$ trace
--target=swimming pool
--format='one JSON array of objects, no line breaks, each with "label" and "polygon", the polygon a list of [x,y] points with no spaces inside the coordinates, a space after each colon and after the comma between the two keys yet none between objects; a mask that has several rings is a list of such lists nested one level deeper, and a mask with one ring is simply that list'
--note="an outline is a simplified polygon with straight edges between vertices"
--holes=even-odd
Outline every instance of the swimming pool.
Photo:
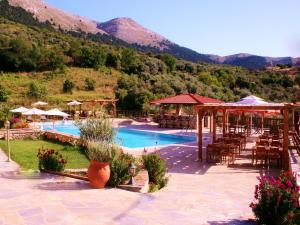
[{"label": "swimming pool", "polygon": [[[153,132],[150,132],[125,128],[117,128],[116,142],[124,147],[131,148],[138,148],[151,147],[171,144],[175,144],[189,142],[196,141],[196,137],[192,136],[183,136]],[[73,122],[68,121],[66,122],[56,122],[53,128],[53,123],[49,122],[42,123],[40,124],[42,129],[47,131],[48,130],[54,130],[62,133],[79,136],[80,132]]]}]

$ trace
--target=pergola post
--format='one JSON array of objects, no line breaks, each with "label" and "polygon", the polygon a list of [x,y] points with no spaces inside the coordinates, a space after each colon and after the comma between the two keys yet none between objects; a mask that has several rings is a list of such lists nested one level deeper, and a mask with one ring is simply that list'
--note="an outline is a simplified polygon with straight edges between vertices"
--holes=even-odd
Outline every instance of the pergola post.
[{"label": "pergola post", "polygon": [[210,133],[212,133],[212,129],[213,125],[212,126],[213,123],[212,118],[212,114],[213,113],[209,112],[209,123]]},{"label": "pergola post", "polygon": [[216,122],[217,118],[216,117],[217,115],[216,110],[213,110],[213,142],[217,141],[216,140]]},{"label": "pergola post", "polygon": [[182,105],[181,104],[177,104],[176,107],[176,115],[181,115],[182,107]]},{"label": "pergola post", "polygon": [[203,134],[202,133],[202,121],[203,113],[201,109],[198,112],[198,160],[202,162],[202,145],[203,147],[202,138]]},{"label": "pergola post", "polygon": [[292,131],[295,132],[295,111],[296,110],[292,109]]},{"label": "pergola post", "polygon": [[113,104],[113,111],[114,117],[117,117],[117,112],[116,105],[116,101],[114,101]]},{"label": "pergola post", "polygon": [[264,112],[262,113],[261,124],[261,134],[265,133],[264,132]]},{"label": "pergola post", "polygon": [[288,170],[289,168],[289,156],[288,152],[289,140],[288,134],[289,136],[289,110],[285,108],[283,112],[284,116],[283,133],[283,165],[285,170]]},{"label": "pergola post", "polygon": [[222,118],[223,130],[223,137],[226,133],[226,111],[224,108],[222,112],[224,113],[223,114]]}]

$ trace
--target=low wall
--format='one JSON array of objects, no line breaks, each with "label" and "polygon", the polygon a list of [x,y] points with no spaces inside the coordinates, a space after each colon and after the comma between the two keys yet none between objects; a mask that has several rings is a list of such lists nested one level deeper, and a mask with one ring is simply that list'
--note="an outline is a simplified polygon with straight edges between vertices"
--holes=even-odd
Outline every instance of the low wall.
[{"label": "low wall", "polygon": [[[36,130],[32,128],[23,128],[21,129],[9,129],[9,139],[14,139],[12,140],[18,139],[22,139],[31,137],[33,138],[38,136],[41,135],[41,131],[40,130]],[[0,139],[7,139],[7,130],[3,129],[1,130],[0,131]]]},{"label": "low wall", "polygon": [[64,133],[60,133],[55,131],[46,131],[45,133],[44,131],[44,135],[47,139],[51,140],[55,140],[58,141],[62,143],[76,144],[80,145],[84,145],[80,140],[78,136],[70,135]]}]

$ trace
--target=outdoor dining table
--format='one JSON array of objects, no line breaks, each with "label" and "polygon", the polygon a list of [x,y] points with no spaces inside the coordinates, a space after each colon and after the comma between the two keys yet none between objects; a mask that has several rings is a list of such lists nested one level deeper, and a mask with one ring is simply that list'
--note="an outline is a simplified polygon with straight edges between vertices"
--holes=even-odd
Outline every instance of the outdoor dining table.
[{"label": "outdoor dining table", "polygon": [[235,125],[233,126],[234,128],[234,133],[243,133],[245,131],[246,127],[246,125]]},{"label": "outdoor dining table", "polygon": [[[266,158],[270,157],[269,156],[269,153],[272,147],[275,147],[273,146],[272,146],[268,145],[270,146],[260,145],[261,146],[257,145],[255,146],[253,146],[252,151],[252,164],[254,164],[255,152],[257,147],[264,147],[266,151]],[[280,154],[280,158],[282,161],[283,157],[283,148],[279,147],[278,148],[278,153]]]}]

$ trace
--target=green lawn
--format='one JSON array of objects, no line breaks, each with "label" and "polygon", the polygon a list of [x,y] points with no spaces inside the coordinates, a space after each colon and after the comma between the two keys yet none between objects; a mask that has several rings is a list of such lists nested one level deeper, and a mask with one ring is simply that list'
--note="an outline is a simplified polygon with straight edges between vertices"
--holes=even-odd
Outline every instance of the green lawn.
[{"label": "green lawn", "polygon": [[[18,163],[23,169],[34,169],[34,170],[38,169],[37,150],[40,148],[50,148],[59,151],[67,160],[66,168],[88,168],[89,162],[84,153],[77,147],[66,145],[59,144],[43,140],[15,140],[10,142],[11,150],[11,155],[12,159]],[[6,152],[7,148],[6,141],[0,139],[0,148]]]}]

